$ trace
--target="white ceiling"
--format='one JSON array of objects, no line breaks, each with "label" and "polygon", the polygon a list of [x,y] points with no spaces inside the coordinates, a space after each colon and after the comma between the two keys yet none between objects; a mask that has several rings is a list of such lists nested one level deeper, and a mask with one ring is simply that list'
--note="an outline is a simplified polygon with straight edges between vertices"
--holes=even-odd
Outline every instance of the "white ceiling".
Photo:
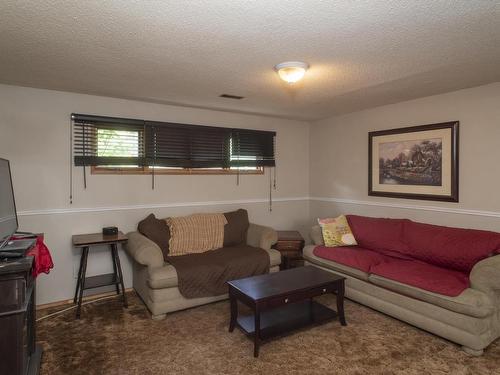
[{"label": "white ceiling", "polygon": [[[361,109],[488,83],[500,80],[500,1],[476,0],[339,0],[335,1],[305,0],[177,0],[173,1],[121,0],[54,0],[22,1],[2,0],[0,4],[0,82],[4,83],[142,100],[271,115],[310,120]],[[272,68],[275,64],[288,60],[303,60],[312,65],[304,80],[295,87],[281,82]],[[223,93],[245,96],[241,101],[219,98]]]}]

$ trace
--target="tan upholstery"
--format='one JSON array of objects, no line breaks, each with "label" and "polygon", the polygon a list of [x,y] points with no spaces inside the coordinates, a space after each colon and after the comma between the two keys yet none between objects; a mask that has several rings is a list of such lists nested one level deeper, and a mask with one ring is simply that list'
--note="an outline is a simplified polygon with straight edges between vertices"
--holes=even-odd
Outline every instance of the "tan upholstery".
[{"label": "tan upholstery", "polygon": [[311,227],[310,235],[311,239],[312,240],[314,245],[324,245],[324,242],[321,227],[318,225]]},{"label": "tan upholstery", "polygon": [[483,260],[477,263],[473,268],[469,276],[471,287],[498,298],[500,297],[500,254]]},{"label": "tan upholstery", "polygon": [[[129,241],[125,246],[126,251],[133,259],[133,284],[134,288],[151,312],[154,318],[161,318],[167,313],[225,299],[227,295],[199,298],[186,299],[179,293],[177,275],[173,266],[164,262],[163,255],[160,248],[152,241],[137,232],[132,232],[128,234]],[[262,248],[268,252],[270,259],[270,272],[278,272],[281,261],[281,256],[280,252],[271,248],[277,241],[277,232],[271,228],[250,223],[247,236],[247,245]]]},{"label": "tan upholstery", "polygon": [[127,234],[128,240],[124,247],[130,256],[138,263],[145,266],[152,267],[159,267],[163,265],[164,261],[163,254],[160,248],[152,241],[138,232],[131,232]]},{"label": "tan upholstery", "polygon": [[484,292],[469,288],[456,297],[451,297],[431,292],[395,281],[376,275],[371,274],[368,279],[374,284],[402,294],[411,297],[437,305],[449,310],[475,317],[483,317],[491,315],[494,311],[494,307],[491,299]]},{"label": "tan upholstery", "polygon": [[[346,277],[346,297],[452,341],[460,344],[467,353],[474,355],[480,355],[491,342],[500,337],[500,255],[488,258],[477,263],[474,267],[470,275],[471,286],[460,295],[456,297],[448,297],[426,291],[374,275],[368,275],[364,273],[331,261],[315,257],[313,252],[315,245],[304,247],[304,256],[306,263]],[[318,235],[318,227],[313,227],[310,233],[313,240],[316,245],[323,244]]]},{"label": "tan upholstery", "polygon": [[266,250],[270,250],[272,246],[276,243],[278,239],[277,232],[273,229],[268,227],[250,223],[247,234],[247,244],[254,247],[258,247]]}]

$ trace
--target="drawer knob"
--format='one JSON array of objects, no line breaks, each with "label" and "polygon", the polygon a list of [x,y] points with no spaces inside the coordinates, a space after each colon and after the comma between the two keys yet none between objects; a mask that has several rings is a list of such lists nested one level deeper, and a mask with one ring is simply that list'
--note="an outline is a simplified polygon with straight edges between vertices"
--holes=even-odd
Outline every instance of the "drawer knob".
[{"label": "drawer knob", "polygon": [[287,298],[285,298],[284,302],[287,303],[288,303],[289,299]]},{"label": "drawer knob", "polygon": [[324,294],[326,292],[326,288],[325,288],[322,290]]}]

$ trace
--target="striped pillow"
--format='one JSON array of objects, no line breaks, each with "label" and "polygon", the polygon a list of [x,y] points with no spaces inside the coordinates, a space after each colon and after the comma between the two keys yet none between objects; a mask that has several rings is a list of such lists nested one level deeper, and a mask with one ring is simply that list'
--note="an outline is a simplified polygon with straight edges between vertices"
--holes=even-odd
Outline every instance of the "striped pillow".
[{"label": "striped pillow", "polygon": [[175,217],[167,218],[166,220],[170,230],[171,237],[169,243],[169,256],[176,256],[194,253],[201,253],[223,247],[224,233],[224,226],[228,222],[223,214],[194,214],[183,217]]}]

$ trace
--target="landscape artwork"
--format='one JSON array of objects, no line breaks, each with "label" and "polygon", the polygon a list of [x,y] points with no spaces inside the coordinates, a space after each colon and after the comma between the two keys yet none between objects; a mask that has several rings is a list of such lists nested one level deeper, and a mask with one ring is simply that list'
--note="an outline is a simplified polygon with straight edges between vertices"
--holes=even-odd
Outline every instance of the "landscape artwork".
[{"label": "landscape artwork", "polygon": [[438,138],[433,139],[415,140],[397,142],[379,143],[379,184],[417,185],[442,186],[442,140]]},{"label": "landscape artwork", "polygon": [[368,194],[373,196],[458,202],[458,137],[459,125],[458,121],[425,125],[369,132],[369,172],[368,179],[369,185]]}]

